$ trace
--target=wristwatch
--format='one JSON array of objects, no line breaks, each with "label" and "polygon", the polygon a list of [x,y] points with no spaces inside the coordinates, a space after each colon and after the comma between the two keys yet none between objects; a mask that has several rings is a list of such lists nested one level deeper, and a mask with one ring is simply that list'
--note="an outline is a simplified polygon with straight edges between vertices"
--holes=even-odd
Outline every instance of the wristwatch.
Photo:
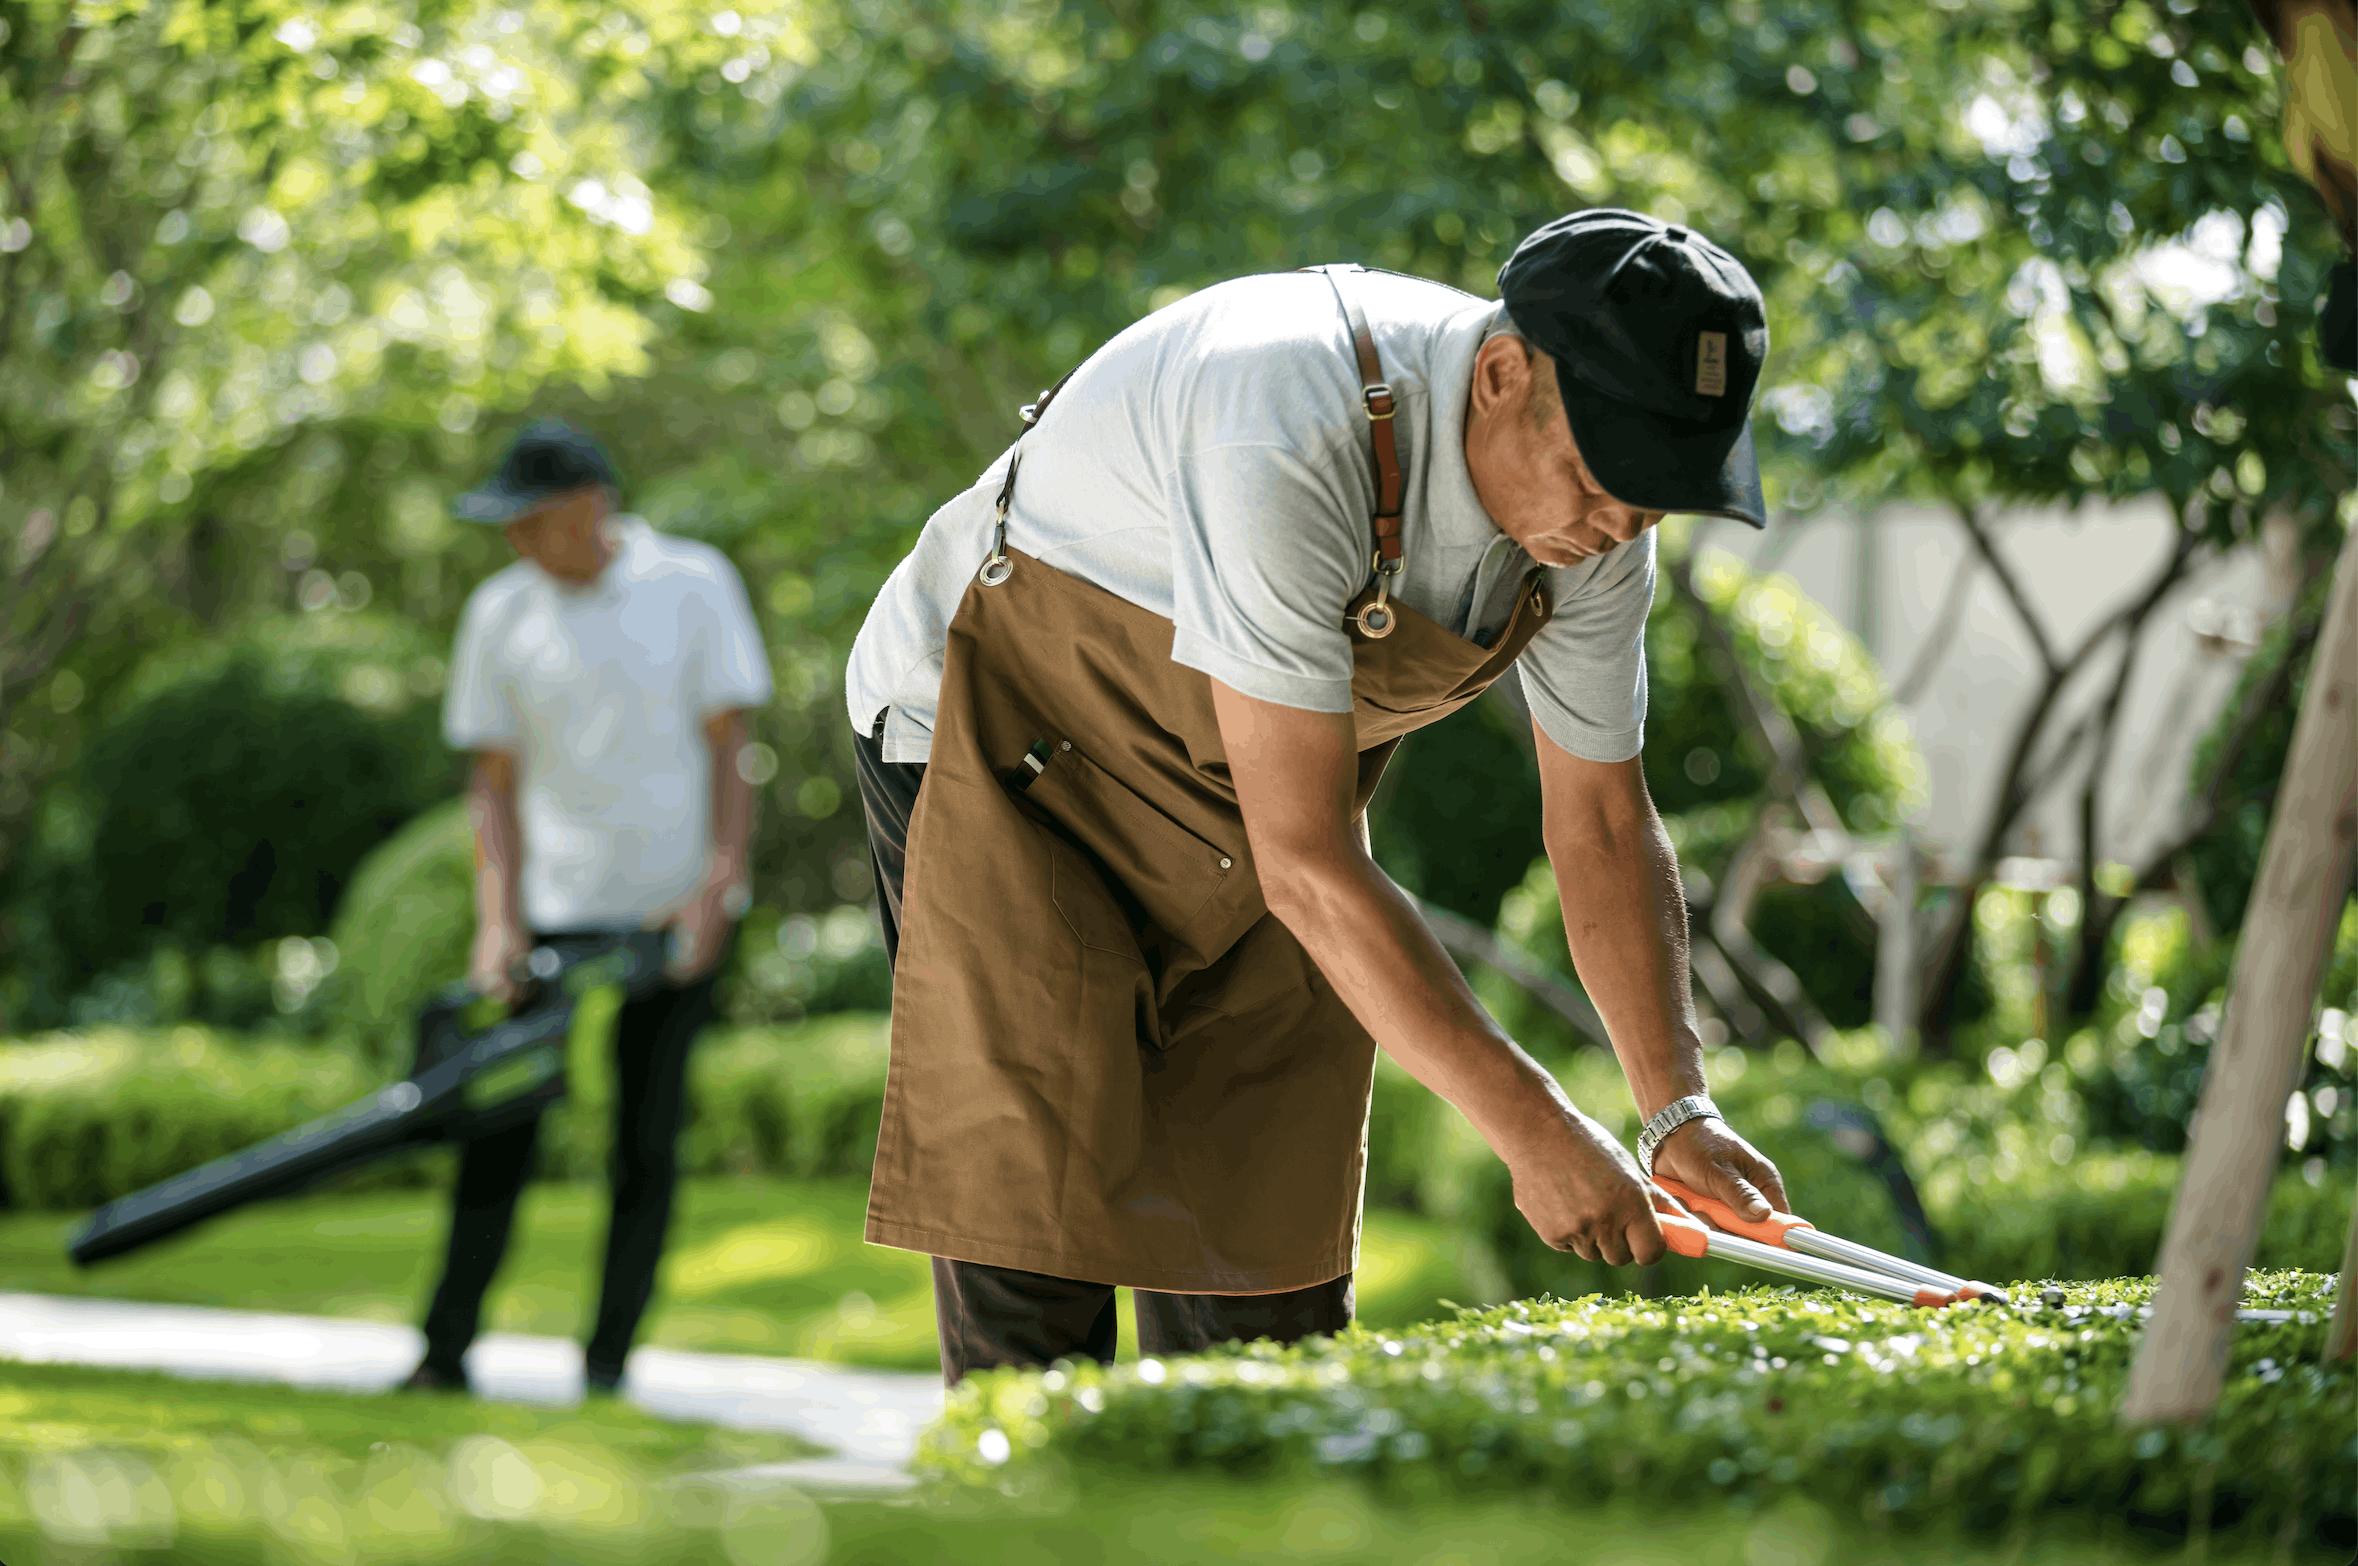
[{"label": "wristwatch", "polygon": [[1676,1099],[1648,1120],[1638,1139],[1638,1157],[1647,1178],[1652,1179],[1655,1156],[1661,1144],[1676,1130],[1690,1121],[1701,1118],[1725,1119],[1707,1094],[1693,1094]]}]

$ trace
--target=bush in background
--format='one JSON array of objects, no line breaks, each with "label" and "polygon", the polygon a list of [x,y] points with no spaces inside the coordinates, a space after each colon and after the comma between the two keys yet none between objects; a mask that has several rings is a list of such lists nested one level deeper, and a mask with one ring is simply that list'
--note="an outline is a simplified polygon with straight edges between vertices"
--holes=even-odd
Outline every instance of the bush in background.
[{"label": "bush in background", "polygon": [[254,1026],[281,1010],[273,943],[324,935],[356,867],[387,835],[450,786],[454,771],[421,686],[439,683],[440,664],[424,661],[415,633],[395,623],[310,619],[264,623],[246,638],[193,664],[160,655],[36,807],[38,827],[7,877],[7,954],[0,958],[0,1020],[17,1031],[103,1020]]},{"label": "bush in background", "polygon": [[[0,1193],[17,1208],[66,1211],[95,1206],[262,1141],[359,1099],[399,1073],[352,1050],[285,1041],[250,1041],[189,1025],[167,1030],[99,1029],[0,1044]],[[709,1032],[691,1057],[689,1113],[681,1147],[683,1171],[701,1175],[756,1173],[814,1177],[865,1174],[872,1161],[888,1059],[884,1021],[872,1014],[841,1014],[799,1026]],[[576,1066],[571,1096],[545,1118],[539,1143],[539,1171],[548,1178],[604,1179],[612,1102],[604,1073]],[[336,1181],[416,1185],[443,1177],[436,1161],[391,1159]],[[586,1005],[576,1048],[608,1049],[612,1010]]]},{"label": "bush in background", "polygon": [[[190,1025],[161,1032],[106,1028],[15,1043],[0,1051],[0,1173],[10,1205],[37,1210],[74,1210],[98,1205],[266,1139],[351,1102],[376,1084],[359,1060],[349,1053],[284,1042],[250,1042]],[[425,1177],[416,1167],[388,1162],[358,1176],[374,1183],[412,1183]]]},{"label": "bush in background", "polygon": [[417,816],[381,844],[359,865],[337,914],[332,934],[338,964],[317,1003],[331,1026],[358,1039],[371,1059],[388,1066],[408,1064],[416,1012],[435,992],[464,977],[474,931],[472,834],[464,799],[452,799]]},{"label": "bush in background", "polygon": [[[2180,1157],[2093,1143],[2071,1066],[2046,1060],[2044,1045],[1994,1054],[1988,1067],[1895,1061],[1871,1031],[1838,1036],[1830,1064],[1815,1063],[1790,1040],[1765,1053],[1720,1049],[1708,1056],[1709,1087],[1733,1125],[1777,1163],[1799,1213],[1850,1239],[1989,1281],[2016,1276],[2113,1277],[2150,1271],[2183,1168]],[[1511,1176],[1462,1116],[1385,1060],[1379,1062],[1368,1193],[1438,1219],[1458,1238],[1460,1268],[1488,1299],[1607,1292],[1679,1293],[1757,1283],[1759,1274],[1728,1264],[1669,1257],[1652,1269],[1615,1269],[1545,1247],[1514,1207]],[[2350,1213],[2346,1184],[2307,1164],[2277,1178],[2257,1264],[2327,1271],[2337,1267]],[[1640,1124],[1617,1062],[1599,1051],[1548,1060],[1573,1101],[1628,1146]],[[1921,1202],[1922,1220],[1909,1210],[1906,1192]]]},{"label": "bush in background", "polygon": [[[1992,1281],[2024,1276],[2103,1277],[2145,1273],[2153,1264],[2183,1163],[2177,1156],[2080,1144],[2085,1112],[2030,1051],[2012,1056],[2002,1080],[1952,1063],[1901,1070],[1864,1034],[1844,1038],[1845,1060],[1822,1067],[1789,1045],[1763,1056],[1722,1049],[1711,1057],[1711,1088],[1734,1122],[1778,1162],[1801,1213],[1850,1238]],[[233,1039],[189,1027],[154,1033],[115,1028],[0,1047],[0,1163],[16,1206],[72,1209],[118,1196],[302,1123],[367,1093],[396,1073],[346,1050]],[[693,1053],[681,1166],[696,1175],[864,1176],[872,1162],[889,1061],[885,1018],[844,1012],[794,1025],[715,1029]],[[1461,1116],[1385,1059],[1379,1063],[1370,1120],[1367,1199],[1438,1220],[1457,1248],[1450,1260],[1477,1299],[1731,1289],[1759,1282],[1757,1272],[1671,1256],[1652,1269],[1614,1269],[1542,1246],[1514,1205],[1509,1174]],[[2346,1186],[2303,1167],[2278,1178],[2256,1256],[2261,1266],[2336,1267],[2349,1212]],[[596,1181],[605,1176],[612,1101],[604,1071],[577,1058],[571,1096],[544,1120],[538,1155],[544,1177]],[[1553,1063],[1572,1098],[1626,1143],[1638,1128],[1617,1064],[1593,1052]],[[383,1163],[355,1178],[407,1184],[440,1178],[439,1163]],[[612,1013],[587,1007],[575,1047],[604,1054]]]}]

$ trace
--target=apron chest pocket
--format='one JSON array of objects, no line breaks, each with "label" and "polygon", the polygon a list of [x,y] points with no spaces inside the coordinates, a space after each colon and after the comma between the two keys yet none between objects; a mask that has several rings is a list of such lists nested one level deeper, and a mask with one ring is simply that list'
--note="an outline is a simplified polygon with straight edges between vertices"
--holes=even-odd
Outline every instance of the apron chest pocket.
[{"label": "apron chest pocket", "polygon": [[[1095,857],[1133,903],[1165,934],[1201,951],[1199,925],[1208,911],[1216,916],[1224,900],[1218,897],[1237,869],[1231,854],[1199,837],[1141,797],[1065,741],[1046,746],[1046,759],[1034,768],[1041,746],[1012,774],[1026,802],[1038,808]],[[1103,918],[1102,907],[1090,899],[1085,906],[1063,908],[1068,917]],[[1202,953],[1213,957],[1228,943]]]}]

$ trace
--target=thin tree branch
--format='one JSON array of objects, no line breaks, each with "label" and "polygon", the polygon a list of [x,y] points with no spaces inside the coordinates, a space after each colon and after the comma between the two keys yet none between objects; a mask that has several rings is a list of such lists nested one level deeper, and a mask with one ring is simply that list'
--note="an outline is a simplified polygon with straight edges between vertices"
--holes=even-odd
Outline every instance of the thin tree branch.
[{"label": "thin tree branch", "polygon": [[2073,724],[2035,772],[2020,787],[2022,809],[2037,802],[2069,767],[2071,762],[2087,737],[2095,720],[2095,714],[2083,713]]},{"label": "thin tree branch", "polygon": [[2106,901],[2096,882],[2100,840],[2101,789],[2106,779],[2120,710],[2135,672],[2147,618],[2142,615],[2125,626],[2117,672],[2096,716],[2091,757],[2079,800],[2080,853],[2077,879],[2081,911],[2077,957],[2064,991],[2066,1015],[2076,1018],[2094,1009],[2105,940],[2112,923],[2100,903]]},{"label": "thin tree branch", "polygon": [[1954,575],[1948,592],[1937,614],[1933,625],[1910,668],[1892,694],[1895,702],[1904,706],[1913,702],[1947,650],[1961,624],[1978,571],[1979,562],[1967,561]]},{"label": "thin tree branch", "polygon": [[2135,890],[2156,890],[2167,883],[2174,861],[2215,829],[2227,783],[2256,736],[2261,723],[2289,701],[2296,670],[2308,659],[2322,624],[2318,616],[2308,616],[2293,623],[2284,656],[2267,679],[2249,690],[2228,731],[2182,831],[2150,856],[2136,877]]},{"label": "thin tree branch", "polygon": [[1765,810],[1724,874],[1712,908],[1710,930],[1714,944],[1777,1028],[1801,1040],[1816,1058],[1822,1060],[1835,1032],[1792,970],[1759,944],[1749,929],[1749,919],[1759,892],[1766,886],[1780,858],[1765,841],[1776,827],[1776,810]]},{"label": "thin tree branch", "polygon": [[2051,637],[2030,604],[2026,591],[1999,551],[1994,536],[1982,521],[1977,507],[1969,503],[1960,503],[1954,509],[1976,551],[1990,568],[2032,642],[2043,666],[2051,677],[2060,672]]},{"label": "thin tree branch", "polygon": [[[2202,547],[2199,537],[2182,526],[2177,529],[2170,555],[2134,599],[2101,622],[2059,663],[2018,597],[2017,608],[2038,637],[2049,672],[2018,726],[2002,772],[2000,792],[1960,884],[1958,898],[1933,941],[1921,1001],[1920,1032],[1928,1042],[1940,1038],[1969,945],[1973,906],[1978,889],[1987,881],[2014,826],[2035,795],[2025,783],[2037,743],[2064,688],[2108,637],[2126,625],[2140,624],[2182,578]],[[2019,595],[2020,587],[1991,549],[1986,529],[1970,507],[1959,506],[1958,514],[2011,596]]]}]

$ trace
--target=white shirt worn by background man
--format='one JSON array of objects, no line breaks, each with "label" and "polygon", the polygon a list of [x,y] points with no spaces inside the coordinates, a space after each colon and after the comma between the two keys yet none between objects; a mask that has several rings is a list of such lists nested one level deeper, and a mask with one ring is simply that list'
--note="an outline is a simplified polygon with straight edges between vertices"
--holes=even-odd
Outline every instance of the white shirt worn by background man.
[{"label": "white shirt worn by background man", "polygon": [[[1249,277],[1209,288],[1135,323],[1087,360],[1026,437],[1008,528],[1010,546],[1175,623],[1172,658],[1259,700],[1319,712],[1351,711],[1352,644],[1343,611],[1370,580],[1374,483],[1359,374],[1343,318],[1325,276],[1291,273]],[[1532,560],[1482,510],[1463,457],[1465,411],[1476,351],[1489,334],[1509,327],[1501,306],[1438,284],[1379,272],[1351,277],[1399,405],[1394,426],[1407,476],[1402,533],[1406,570],[1393,596],[1452,631],[1487,643],[1501,630]],[[1652,531],[1598,558],[1549,571],[1555,616],[1517,662],[1537,722],[1562,749],[1589,761],[1622,762],[1640,753],[1647,693],[1642,636],[1655,582]],[[936,511],[871,608],[846,670],[849,718],[864,735],[885,707],[884,760],[921,763],[928,756],[948,625],[990,546],[1006,454],[975,485]]]},{"label": "white shirt worn by background man", "polygon": [[713,712],[761,706],[772,694],[768,665],[742,583],[725,556],[705,544],[662,535],[636,516],[613,518],[614,555],[593,585],[571,588],[524,560],[482,582],[463,611],[444,709],[444,737],[455,749],[508,751],[517,757],[518,811],[525,846],[521,883],[524,917],[536,932],[628,929],[698,889],[711,845],[712,759],[701,725]]}]

